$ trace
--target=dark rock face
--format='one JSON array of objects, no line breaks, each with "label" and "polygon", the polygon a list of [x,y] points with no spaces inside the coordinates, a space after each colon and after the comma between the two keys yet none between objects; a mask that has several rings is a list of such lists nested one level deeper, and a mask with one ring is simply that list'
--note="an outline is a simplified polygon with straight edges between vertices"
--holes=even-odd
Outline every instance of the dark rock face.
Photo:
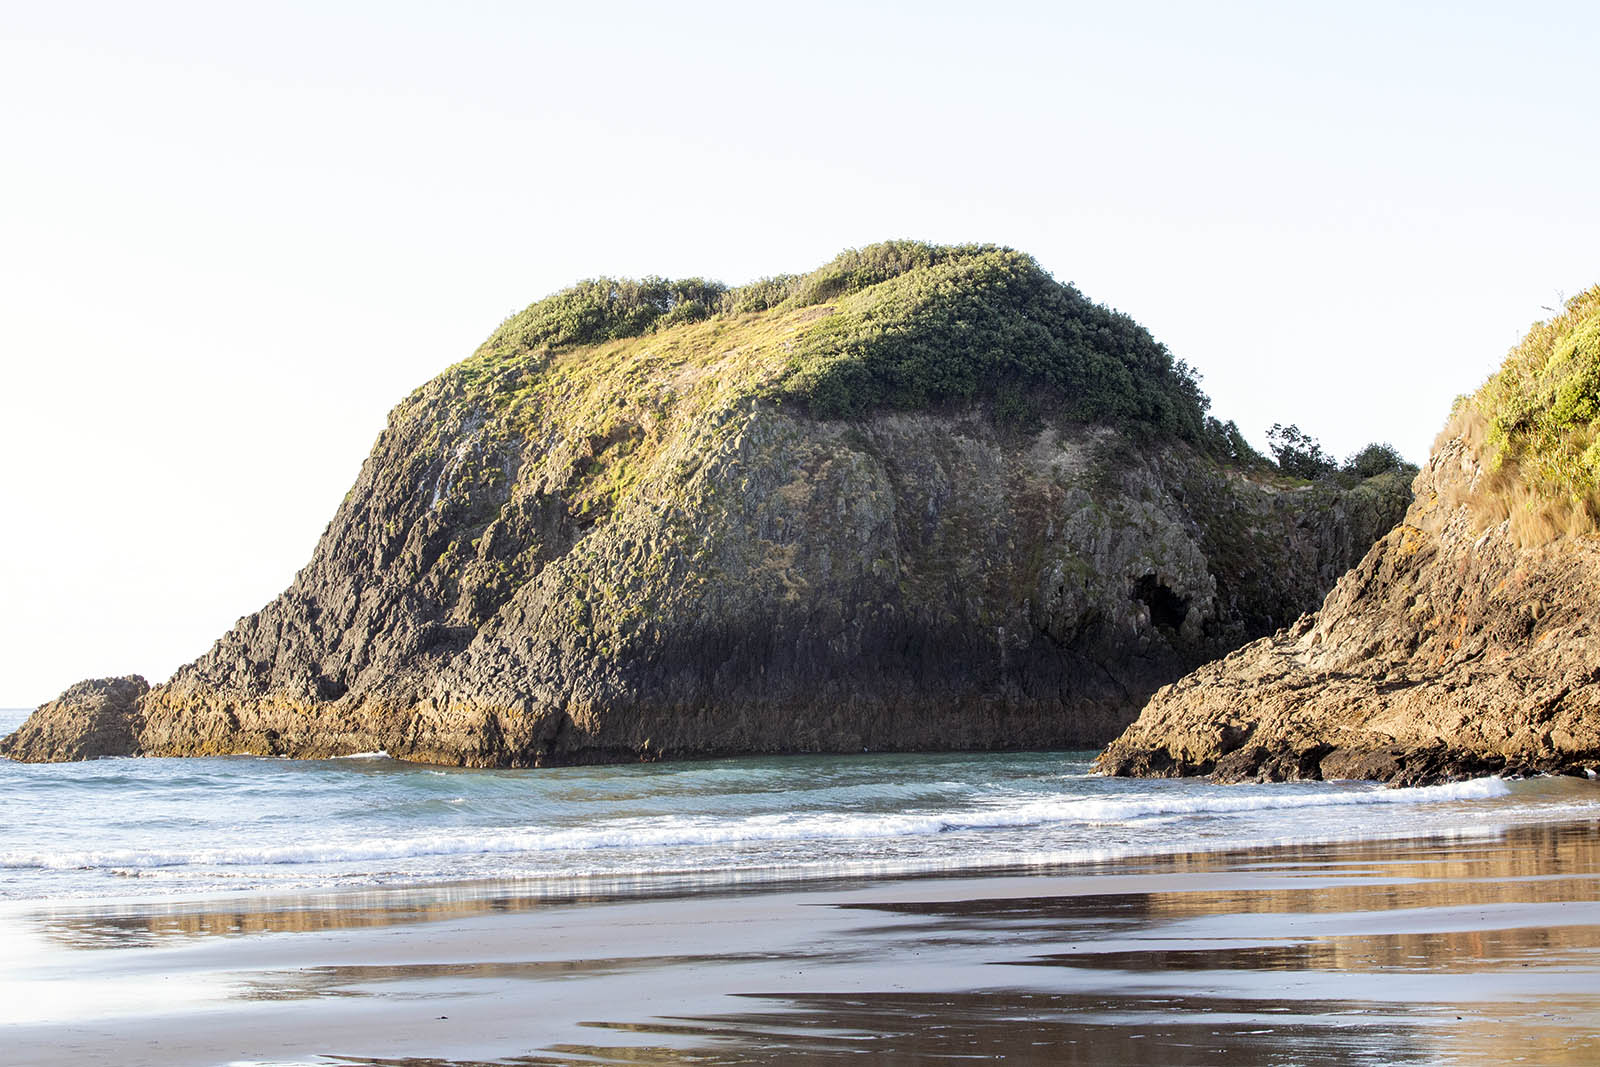
[{"label": "dark rock face", "polygon": [[1415,483],[1416,498],[1403,523],[1391,530],[1335,588],[1319,611],[1160,690],[1132,726],[1101,755],[1100,766],[1116,775],[1210,774],[1223,781],[1367,777],[1409,786],[1496,773],[1591,773],[1600,768],[1600,537],[1576,535],[1536,547],[1520,547],[1505,521],[1482,531],[1473,520],[1470,502],[1487,474],[1466,438],[1443,440]]},{"label": "dark rock face", "polygon": [[[1395,475],[1347,489],[1290,487],[1225,466],[1203,452],[1199,393],[1148,334],[1071,294],[1051,296],[1063,336],[1043,338],[1055,377],[1016,378],[961,401],[917,389],[980,357],[1008,366],[997,336],[1040,337],[1031,309],[1056,283],[1019,260],[957,301],[1001,332],[971,334],[957,313],[923,305],[956,281],[836,291],[823,303],[723,314],[625,338],[597,325],[567,346],[533,343],[573,309],[567,296],[540,303],[398,406],[307,565],[279,598],[241,621],[207,653],[141,698],[120,750],[153,755],[248,753],[317,757],[380,749],[411,760],[503,767],[725,753],[1087,746],[1115,736],[1157,686],[1302,614],[1405,509],[1410,492]],[[823,419],[784,384],[798,375],[839,388],[876,385],[921,407]],[[903,315],[918,344],[896,349],[894,331],[868,330],[888,312]],[[26,759],[79,750],[67,742],[15,747]],[[870,346],[819,350],[818,336]]]},{"label": "dark rock face", "polygon": [[309,563],[286,592],[142,701],[142,727],[122,750],[158,755],[246,752],[311,757],[380,749],[402,758],[451,764],[521,766],[717,753],[1091,746],[1115,735],[1156,687],[1304,610],[1404,508],[1405,487],[1378,480],[1350,491],[1281,489],[1227,470],[1179,445],[1144,448],[1108,430],[1067,423],[1027,435],[998,430],[983,412],[888,414],[852,422],[818,421],[747,400],[671,427],[643,426],[655,467],[641,472],[632,497],[601,517],[584,510],[584,478],[613,444],[536,430],[518,438],[454,404],[438,382],[399,408]]},{"label": "dark rock face", "polygon": [[143,720],[137,703],[151,688],[144,678],[136,675],[83,681],[68,688],[59,698],[40,707],[19,730],[0,741],[0,755],[28,762],[59,762],[134,754]]}]

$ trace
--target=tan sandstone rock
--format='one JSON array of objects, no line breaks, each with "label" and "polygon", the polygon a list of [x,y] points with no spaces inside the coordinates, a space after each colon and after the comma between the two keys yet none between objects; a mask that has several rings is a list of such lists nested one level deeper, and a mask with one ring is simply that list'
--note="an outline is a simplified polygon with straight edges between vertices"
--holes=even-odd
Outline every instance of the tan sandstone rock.
[{"label": "tan sandstone rock", "polygon": [[1411,785],[1497,772],[1585,772],[1600,766],[1600,536],[1582,534],[1535,546],[1519,546],[1508,520],[1481,530],[1471,500],[1487,473],[1467,436],[1443,439],[1414,483],[1415,499],[1404,521],[1379,540],[1356,567],[1341,579],[1320,610],[1159,690],[1134,724],[1101,755],[1099,765],[1113,775],[1209,775],[1228,781],[1367,777]]}]

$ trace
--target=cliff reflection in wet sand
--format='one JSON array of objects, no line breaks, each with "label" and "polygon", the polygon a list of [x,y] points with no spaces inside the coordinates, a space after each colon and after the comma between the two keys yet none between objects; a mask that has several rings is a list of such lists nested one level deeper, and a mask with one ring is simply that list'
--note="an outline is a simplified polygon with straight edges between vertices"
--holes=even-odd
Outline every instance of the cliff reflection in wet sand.
[{"label": "cliff reflection in wet sand", "polygon": [[[1572,822],[1480,838],[1320,845],[1182,855],[1018,875],[832,884],[764,893],[554,896],[511,884],[305,898],[252,912],[188,906],[58,913],[38,919],[58,950],[106,962],[177,952],[228,992],[190,1017],[215,1019],[217,1047],[262,1063],[368,1064],[395,1067],[613,1062],[820,1063],[862,1057],[893,1064],[961,1056],[1072,1064],[1594,1063],[1600,1052],[1600,823]],[[162,1064],[206,1061],[164,1043]],[[144,948],[104,951],[112,941]]]},{"label": "cliff reflection in wet sand", "polygon": [[[994,963],[1016,968],[1011,990],[756,994],[773,1008],[677,1021],[676,1025],[605,1024],[631,1034],[672,1034],[674,1047],[690,1041],[692,1056],[659,1046],[652,1055],[695,1063],[711,1049],[736,1045],[729,1062],[824,1062],[870,1053],[878,1063],[978,1056],[1072,1064],[1594,1063],[1600,1053],[1600,825],[1524,828],[1492,842],[1384,842],[1275,849],[1265,856],[1199,854],[1169,858],[1172,872],[1288,876],[1278,886],[932,901],[876,901],[849,906],[917,919],[915,927],[884,925],[881,936],[948,952],[958,946],[992,945]],[[598,1044],[549,1050],[579,1061],[623,1051]],[[1066,983],[1041,977],[1039,968],[1071,969]],[[1028,945],[1067,950],[1027,953]]]}]

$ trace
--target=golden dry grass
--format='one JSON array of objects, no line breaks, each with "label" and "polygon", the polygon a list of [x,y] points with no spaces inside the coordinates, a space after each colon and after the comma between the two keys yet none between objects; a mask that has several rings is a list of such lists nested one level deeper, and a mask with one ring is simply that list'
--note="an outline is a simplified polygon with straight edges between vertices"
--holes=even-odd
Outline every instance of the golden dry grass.
[{"label": "golden dry grass", "polygon": [[1509,521],[1520,542],[1537,543],[1600,530],[1600,285],[1569,299],[1561,313],[1532,327],[1521,343],[1509,353],[1500,370],[1459,406],[1445,434],[1464,437],[1484,463],[1487,474],[1475,495],[1474,508],[1484,522]]}]

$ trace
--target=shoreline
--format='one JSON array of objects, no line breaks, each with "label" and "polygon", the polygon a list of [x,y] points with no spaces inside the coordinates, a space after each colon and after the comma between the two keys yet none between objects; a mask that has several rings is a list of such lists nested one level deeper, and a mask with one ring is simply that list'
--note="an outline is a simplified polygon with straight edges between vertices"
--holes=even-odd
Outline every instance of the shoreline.
[{"label": "shoreline", "polygon": [[[1586,816],[1595,799],[1594,783],[1556,777],[1518,781],[1494,777],[1396,790],[1361,781],[1282,783],[1268,795],[1234,786],[1068,774],[1067,778],[1092,779],[1092,787],[1037,810],[970,809],[947,814],[817,808],[800,821],[776,827],[758,817],[740,817],[711,839],[700,826],[662,820],[645,828],[556,824],[541,835],[530,829],[470,823],[461,834],[398,841],[377,835],[285,838],[236,845],[215,835],[190,845],[145,842],[54,851],[41,843],[0,852],[0,913],[37,904],[120,904],[138,908],[143,901],[252,898],[260,895],[424,890],[439,886],[510,885],[519,893],[560,896],[669,891],[763,891],[847,881],[1051,872],[1056,868],[1131,863],[1176,852],[1206,852],[1439,835],[1472,836],[1527,822]],[[1180,838],[1139,832],[1107,845],[1097,833],[1051,837],[1058,828],[1143,819],[1147,827],[1175,817],[1194,817],[1193,829]],[[849,842],[898,838],[927,844],[977,831],[1000,831],[999,843],[983,849],[926,847],[865,859]],[[1448,815],[1447,804],[1516,797],[1516,811],[1497,811],[1490,825]],[[1331,819],[1346,808],[1403,812],[1415,804],[1422,821],[1402,816],[1378,822],[1405,829],[1375,830],[1372,821]],[[775,858],[757,855],[769,843],[798,845],[809,840],[825,847]],[[1234,820],[1290,814],[1299,809],[1317,816],[1262,828]],[[210,761],[235,779],[258,761]],[[620,860],[616,855],[630,848],[651,850]],[[853,771],[856,782],[873,769],[869,763]],[[1082,753],[1040,753],[1068,760]],[[840,829],[840,816],[856,819]]]},{"label": "shoreline", "polygon": [[888,1063],[962,1052],[1061,1062],[1135,1063],[1385,1062],[1592,1062],[1600,1042],[1600,823],[1590,819],[1446,837],[1309,843],[1078,863],[1044,871],[937,874],[644,894],[533,895],[525,883],[485,883],[166,900],[15,902],[0,910],[0,938],[12,961],[0,1035],[19,1064],[370,1064],[421,1057],[420,1063],[827,1062],[868,1052]]},{"label": "shoreline", "polygon": [[337,885],[216,887],[157,886],[140,893],[0,898],[0,920],[37,913],[124,912],[138,914],[236,904],[252,905],[251,913],[323,907],[325,899],[439,897],[462,902],[480,897],[524,900],[544,905],[609,903],[705,896],[827,891],[888,883],[1042,877],[1066,874],[1093,876],[1169,868],[1175,858],[1229,862],[1285,850],[1425,841],[1456,845],[1488,840],[1535,823],[1497,823],[1444,832],[1417,833],[1408,830],[1262,839],[1246,845],[1196,841],[1174,851],[1145,844],[1030,854],[1012,861],[973,858],[969,860],[859,861],[854,864],[821,863],[813,870],[777,866],[613,871],[548,876],[468,877],[451,880],[401,876],[390,880]]}]

